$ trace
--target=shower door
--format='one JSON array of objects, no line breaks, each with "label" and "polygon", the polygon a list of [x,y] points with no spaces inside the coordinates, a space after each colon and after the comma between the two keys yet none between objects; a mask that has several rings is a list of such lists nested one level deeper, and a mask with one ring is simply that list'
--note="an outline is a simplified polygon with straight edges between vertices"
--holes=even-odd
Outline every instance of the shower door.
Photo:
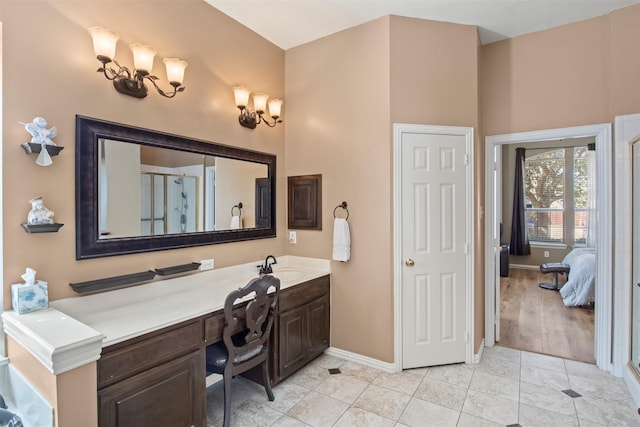
[{"label": "shower door", "polygon": [[144,171],[141,175],[141,235],[145,236],[193,232],[197,231],[198,187],[198,178],[193,176],[153,173]]}]

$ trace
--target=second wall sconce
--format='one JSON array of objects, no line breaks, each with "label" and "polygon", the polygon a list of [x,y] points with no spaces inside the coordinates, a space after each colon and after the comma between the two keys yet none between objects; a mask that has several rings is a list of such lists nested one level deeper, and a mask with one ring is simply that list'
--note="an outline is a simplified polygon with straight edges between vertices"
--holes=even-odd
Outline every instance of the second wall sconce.
[{"label": "second wall sconce", "polygon": [[[245,87],[239,86],[233,88],[236,105],[240,109],[239,122],[242,126],[252,129],[256,128],[257,124],[263,123],[270,127],[274,127],[283,121],[280,118],[282,105],[283,101],[279,99],[269,99],[269,95],[262,93],[254,93],[253,97],[254,111],[247,108],[251,91]],[[269,112],[273,122],[269,122],[264,116],[268,104]]]},{"label": "second wall sconce", "polygon": [[[188,64],[184,61],[176,58],[163,58],[166,68],[166,72],[169,83],[173,88],[172,92],[165,92],[155,83],[159,78],[151,74],[154,58],[156,52],[151,46],[135,43],[130,45],[134,58],[134,69],[130,70],[126,67],[120,65],[114,60],[116,48],[116,43],[119,38],[118,34],[112,30],[97,27],[88,28],[93,40],[94,52],[103,66],[96,71],[102,72],[107,79],[113,81],[114,88],[120,93],[139,98],[147,97],[147,88],[143,81],[146,79],[151,82],[161,96],[173,98],[177,93],[186,90],[182,84],[185,70]],[[111,63],[115,64],[117,69],[106,66]]]}]

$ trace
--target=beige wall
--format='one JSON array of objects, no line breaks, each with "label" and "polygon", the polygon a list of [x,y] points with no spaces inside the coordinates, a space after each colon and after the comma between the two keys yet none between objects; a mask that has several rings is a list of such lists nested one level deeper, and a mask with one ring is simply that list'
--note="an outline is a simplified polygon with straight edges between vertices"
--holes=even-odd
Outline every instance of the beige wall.
[{"label": "beige wall", "polygon": [[288,253],[311,256],[331,257],[333,208],[343,200],[348,202],[352,237],[352,259],[346,263],[333,262],[332,303],[332,346],[388,362],[393,362],[393,276],[392,159],[393,145],[392,126],[394,122],[478,127],[478,41],[475,27],[391,16],[382,18],[286,51],[286,97],[291,109],[287,126],[286,168],[288,175],[323,174],[323,231],[297,231],[298,244],[289,246]]},{"label": "beige wall", "polygon": [[[231,86],[242,84],[282,99],[284,92],[284,52],[200,0],[150,1],[37,1],[1,0],[0,15],[7,43],[3,46],[4,80],[3,154],[4,164],[4,307],[10,307],[10,284],[18,281],[27,266],[37,269],[38,278],[49,281],[49,295],[52,300],[75,295],[68,284],[82,281],[147,270],[153,268],[214,258],[217,267],[263,259],[267,254],[283,255],[285,251],[284,241],[286,186],[284,167],[284,131],[282,125],[271,130],[264,126],[251,130],[239,126]],[[75,261],[74,151],[76,114],[277,154],[277,238],[81,261]],[[87,28],[96,24],[120,32],[116,58],[122,65],[133,66],[128,44],[137,41],[150,44],[158,50],[153,72],[167,85],[161,58],[177,56],[189,62],[184,83],[187,89],[173,99],[163,98],[153,90],[142,100],[119,94],[101,74],[95,72],[100,64],[95,58]],[[65,148],[50,167],[41,167],[18,146],[30,138],[18,121],[27,122],[41,115],[59,131],[54,141]],[[35,196],[43,196],[48,207],[56,213],[55,219],[64,225],[58,233],[26,234],[21,227],[30,208],[28,201]],[[282,115],[287,122],[287,104]]]},{"label": "beige wall", "polygon": [[535,33],[488,45],[483,47],[482,89],[483,93],[482,109],[484,134],[491,135],[611,122],[616,115],[636,113],[640,110],[640,57],[635,54],[637,41],[640,37],[640,5],[614,11],[608,15]]},{"label": "beige wall", "polygon": [[297,244],[288,246],[288,254],[332,258],[333,209],[344,200],[348,203],[351,238],[351,259],[348,263],[332,262],[332,320],[331,346],[388,362],[393,362],[393,333],[391,249],[391,153],[389,112],[390,92],[389,55],[389,31],[390,19],[386,17],[286,51],[286,100],[291,109],[286,131],[286,171],[289,176],[312,174],[323,174],[323,218],[322,231],[297,230]]}]

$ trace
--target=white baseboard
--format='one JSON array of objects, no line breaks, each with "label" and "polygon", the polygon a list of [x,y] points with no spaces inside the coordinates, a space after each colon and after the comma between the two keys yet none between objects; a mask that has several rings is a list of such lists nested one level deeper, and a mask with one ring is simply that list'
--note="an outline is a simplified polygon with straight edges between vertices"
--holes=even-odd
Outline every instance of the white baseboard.
[{"label": "white baseboard", "polygon": [[479,347],[478,353],[474,354],[473,359],[473,364],[479,364],[485,347],[485,339],[483,338]]},{"label": "white baseboard", "polygon": [[632,370],[633,368],[628,365],[623,368],[623,379],[630,393],[636,404],[636,405],[640,406],[640,383],[636,374]]},{"label": "white baseboard", "polygon": [[395,373],[399,371],[394,363],[385,362],[365,356],[355,353],[333,347],[329,347],[325,352],[325,354],[343,359],[369,367],[379,370],[386,373]]}]

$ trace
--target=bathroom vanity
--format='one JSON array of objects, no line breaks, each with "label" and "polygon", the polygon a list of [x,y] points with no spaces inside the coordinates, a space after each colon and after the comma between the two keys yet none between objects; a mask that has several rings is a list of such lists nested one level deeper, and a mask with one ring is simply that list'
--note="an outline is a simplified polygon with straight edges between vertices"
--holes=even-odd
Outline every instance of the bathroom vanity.
[{"label": "bathroom vanity", "polygon": [[[224,324],[223,310],[216,310],[210,314],[104,348],[102,356],[98,361],[98,385],[99,427],[151,425],[155,426],[206,425],[205,390],[205,346],[221,341]],[[278,315],[274,323],[270,366],[272,385],[277,384],[323,352],[329,345],[329,276],[324,276],[281,290]],[[159,405],[155,402],[171,403]]]},{"label": "bathroom vanity", "polygon": [[[156,282],[105,293],[52,301],[50,309],[19,316],[9,312],[4,315],[7,333],[20,342],[15,332],[38,324],[38,314],[49,316],[52,309],[94,331],[102,338],[101,353],[97,359],[98,426],[206,426],[205,347],[221,340],[224,324],[223,305],[227,294],[257,276],[256,262]],[[330,261],[306,258],[283,256],[273,268],[273,275],[281,279],[281,289],[277,315],[272,332],[270,363],[272,385],[276,385],[322,353],[329,345],[330,311]]]}]

